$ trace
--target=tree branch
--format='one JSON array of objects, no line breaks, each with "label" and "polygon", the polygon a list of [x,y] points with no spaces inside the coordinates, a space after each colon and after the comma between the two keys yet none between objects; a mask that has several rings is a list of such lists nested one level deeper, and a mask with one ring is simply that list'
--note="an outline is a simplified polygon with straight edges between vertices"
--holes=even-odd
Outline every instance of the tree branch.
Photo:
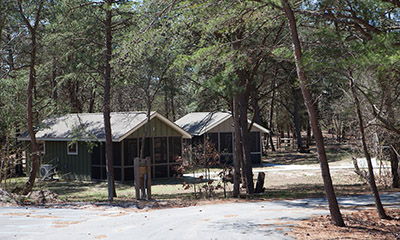
[{"label": "tree branch", "polygon": [[396,7],[400,8],[400,0],[381,0],[384,2],[390,3],[394,5]]},{"label": "tree branch", "polygon": [[378,109],[377,109],[375,105],[372,101],[368,96],[360,87],[356,86],[357,90],[359,90],[367,100],[368,102],[371,106],[372,113],[374,117],[380,121],[383,125],[384,128],[395,133],[400,136],[400,129],[396,128],[395,126],[385,119],[380,115],[381,111]]},{"label": "tree branch", "polygon": [[[378,34],[382,33],[382,31],[375,27],[371,25],[365,20],[359,17],[357,17],[356,12],[353,10],[349,10],[351,14],[351,15],[346,14],[338,13],[335,14],[329,11],[322,12],[318,11],[302,10],[298,10],[295,12],[305,15],[323,18],[335,21],[337,21],[341,19],[348,20],[352,20],[348,22],[344,21],[339,21],[344,24],[349,25],[354,25],[356,30],[360,31],[361,33],[369,39],[371,38],[370,34],[369,34],[364,30]],[[365,30],[362,28],[363,26]],[[323,11],[325,10],[320,10]]]}]

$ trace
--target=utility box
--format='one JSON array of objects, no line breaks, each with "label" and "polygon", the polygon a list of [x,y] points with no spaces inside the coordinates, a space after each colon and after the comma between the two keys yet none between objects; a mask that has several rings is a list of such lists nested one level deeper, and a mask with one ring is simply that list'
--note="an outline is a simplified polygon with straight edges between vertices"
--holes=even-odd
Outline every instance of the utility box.
[{"label": "utility box", "polygon": [[135,189],[136,199],[139,200],[147,200],[151,199],[151,164],[150,157],[146,157],[145,159],[141,159],[137,158],[134,159],[134,167],[135,185]]}]

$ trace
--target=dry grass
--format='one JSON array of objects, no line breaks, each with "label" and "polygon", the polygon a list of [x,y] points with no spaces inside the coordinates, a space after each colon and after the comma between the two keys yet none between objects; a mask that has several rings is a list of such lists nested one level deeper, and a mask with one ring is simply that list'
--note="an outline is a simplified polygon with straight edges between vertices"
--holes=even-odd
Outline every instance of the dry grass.
[{"label": "dry grass", "polygon": [[[264,185],[266,189],[265,193],[255,196],[256,199],[288,199],[314,197],[323,197],[325,193],[315,148],[311,148],[311,153],[301,154],[294,151],[276,152],[267,156],[264,160],[265,163],[279,164],[275,167],[258,166],[254,169],[266,171],[265,181]],[[106,182],[88,182],[61,180],[53,181],[38,181],[35,186],[35,190],[47,190],[56,194],[58,199],[64,202],[102,202],[107,201],[108,195]],[[192,188],[184,190],[183,182],[190,183],[194,180],[187,177],[185,178],[153,181],[152,190],[153,198],[160,201],[197,201],[198,196],[194,196]],[[369,187],[356,175],[352,169],[331,169],[332,179],[338,196],[343,196],[355,194],[370,193]],[[331,145],[327,148],[331,166],[351,165],[351,161],[349,157],[349,148],[335,145]],[[115,202],[132,202],[135,198],[135,193],[133,183],[116,183],[117,198],[115,198]],[[294,164],[305,165],[316,168],[311,170],[304,170],[278,171],[279,165],[287,165]],[[25,182],[26,178],[9,179],[7,190],[10,192],[18,186],[22,186]],[[223,199],[222,190],[217,190],[213,196],[214,199]],[[227,184],[227,195],[230,196],[233,188],[231,184]],[[26,199],[27,201],[36,202],[33,197]],[[201,185],[197,185],[197,192],[198,192]],[[254,177],[256,181],[257,176],[255,173]]]}]

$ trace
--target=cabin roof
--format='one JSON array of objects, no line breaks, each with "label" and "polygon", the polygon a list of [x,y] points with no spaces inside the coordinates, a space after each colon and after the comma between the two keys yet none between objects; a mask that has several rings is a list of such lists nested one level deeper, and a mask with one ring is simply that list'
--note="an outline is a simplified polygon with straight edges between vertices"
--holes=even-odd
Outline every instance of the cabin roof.
[{"label": "cabin roof", "polygon": [[[105,141],[105,134],[103,113],[75,113],[55,117],[51,117],[45,120],[40,124],[36,133],[37,140],[69,141],[73,140],[88,141]],[[113,141],[119,142],[147,123],[147,113],[143,111],[138,111],[136,112],[113,112],[110,114],[112,138]],[[150,119],[157,118],[181,134],[185,138],[191,138],[191,135],[166,118],[156,112],[151,112]],[[19,137],[19,140],[29,140],[29,134],[25,133]]]},{"label": "cabin roof", "polygon": [[[193,136],[200,136],[226,121],[232,117],[231,112],[215,111],[217,112],[196,112],[190,113],[179,119],[175,123]],[[254,122],[253,126],[258,129],[262,132],[266,133],[270,133],[269,130]],[[248,122],[251,123],[250,119]]]}]

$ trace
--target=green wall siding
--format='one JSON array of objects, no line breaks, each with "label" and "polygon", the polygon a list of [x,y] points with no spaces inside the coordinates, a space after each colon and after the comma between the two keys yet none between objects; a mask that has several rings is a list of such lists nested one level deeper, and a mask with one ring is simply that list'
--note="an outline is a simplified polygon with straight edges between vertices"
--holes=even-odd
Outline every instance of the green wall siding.
[{"label": "green wall siding", "polygon": [[[45,155],[41,159],[39,164],[51,164],[56,167],[58,173],[62,178],[66,179],[87,180],[91,180],[92,170],[91,162],[92,158],[92,154],[90,153],[86,142],[78,142],[78,155],[67,155],[67,146],[68,142],[64,141],[45,141]],[[167,137],[165,136],[174,137],[181,137],[181,134],[157,118],[153,118],[150,123],[150,127],[146,137]],[[142,138],[146,125],[144,125],[127,138]]]},{"label": "green wall siding", "polygon": [[[147,137],[167,136],[181,136],[181,134],[176,131],[172,128],[157,118],[153,118],[150,122],[150,126],[149,131],[146,136]],[[128,138],[135,138],[142,137],[144,133],[146,126],[147,125],[144,125],[136,131],[129,136]]]},{"label": "green wall siding", "polygon": [[42,161],[43,164],[47,163],[52,164],[57,167],[57,171],[59,175],[63,178],[68,179],[87,180],[91,180],[91,153],[89,153],[88,148],[86,142],[78,142],[78,155],[67,155],[67,142],[47,141],[46,144],[45,155]]}]

